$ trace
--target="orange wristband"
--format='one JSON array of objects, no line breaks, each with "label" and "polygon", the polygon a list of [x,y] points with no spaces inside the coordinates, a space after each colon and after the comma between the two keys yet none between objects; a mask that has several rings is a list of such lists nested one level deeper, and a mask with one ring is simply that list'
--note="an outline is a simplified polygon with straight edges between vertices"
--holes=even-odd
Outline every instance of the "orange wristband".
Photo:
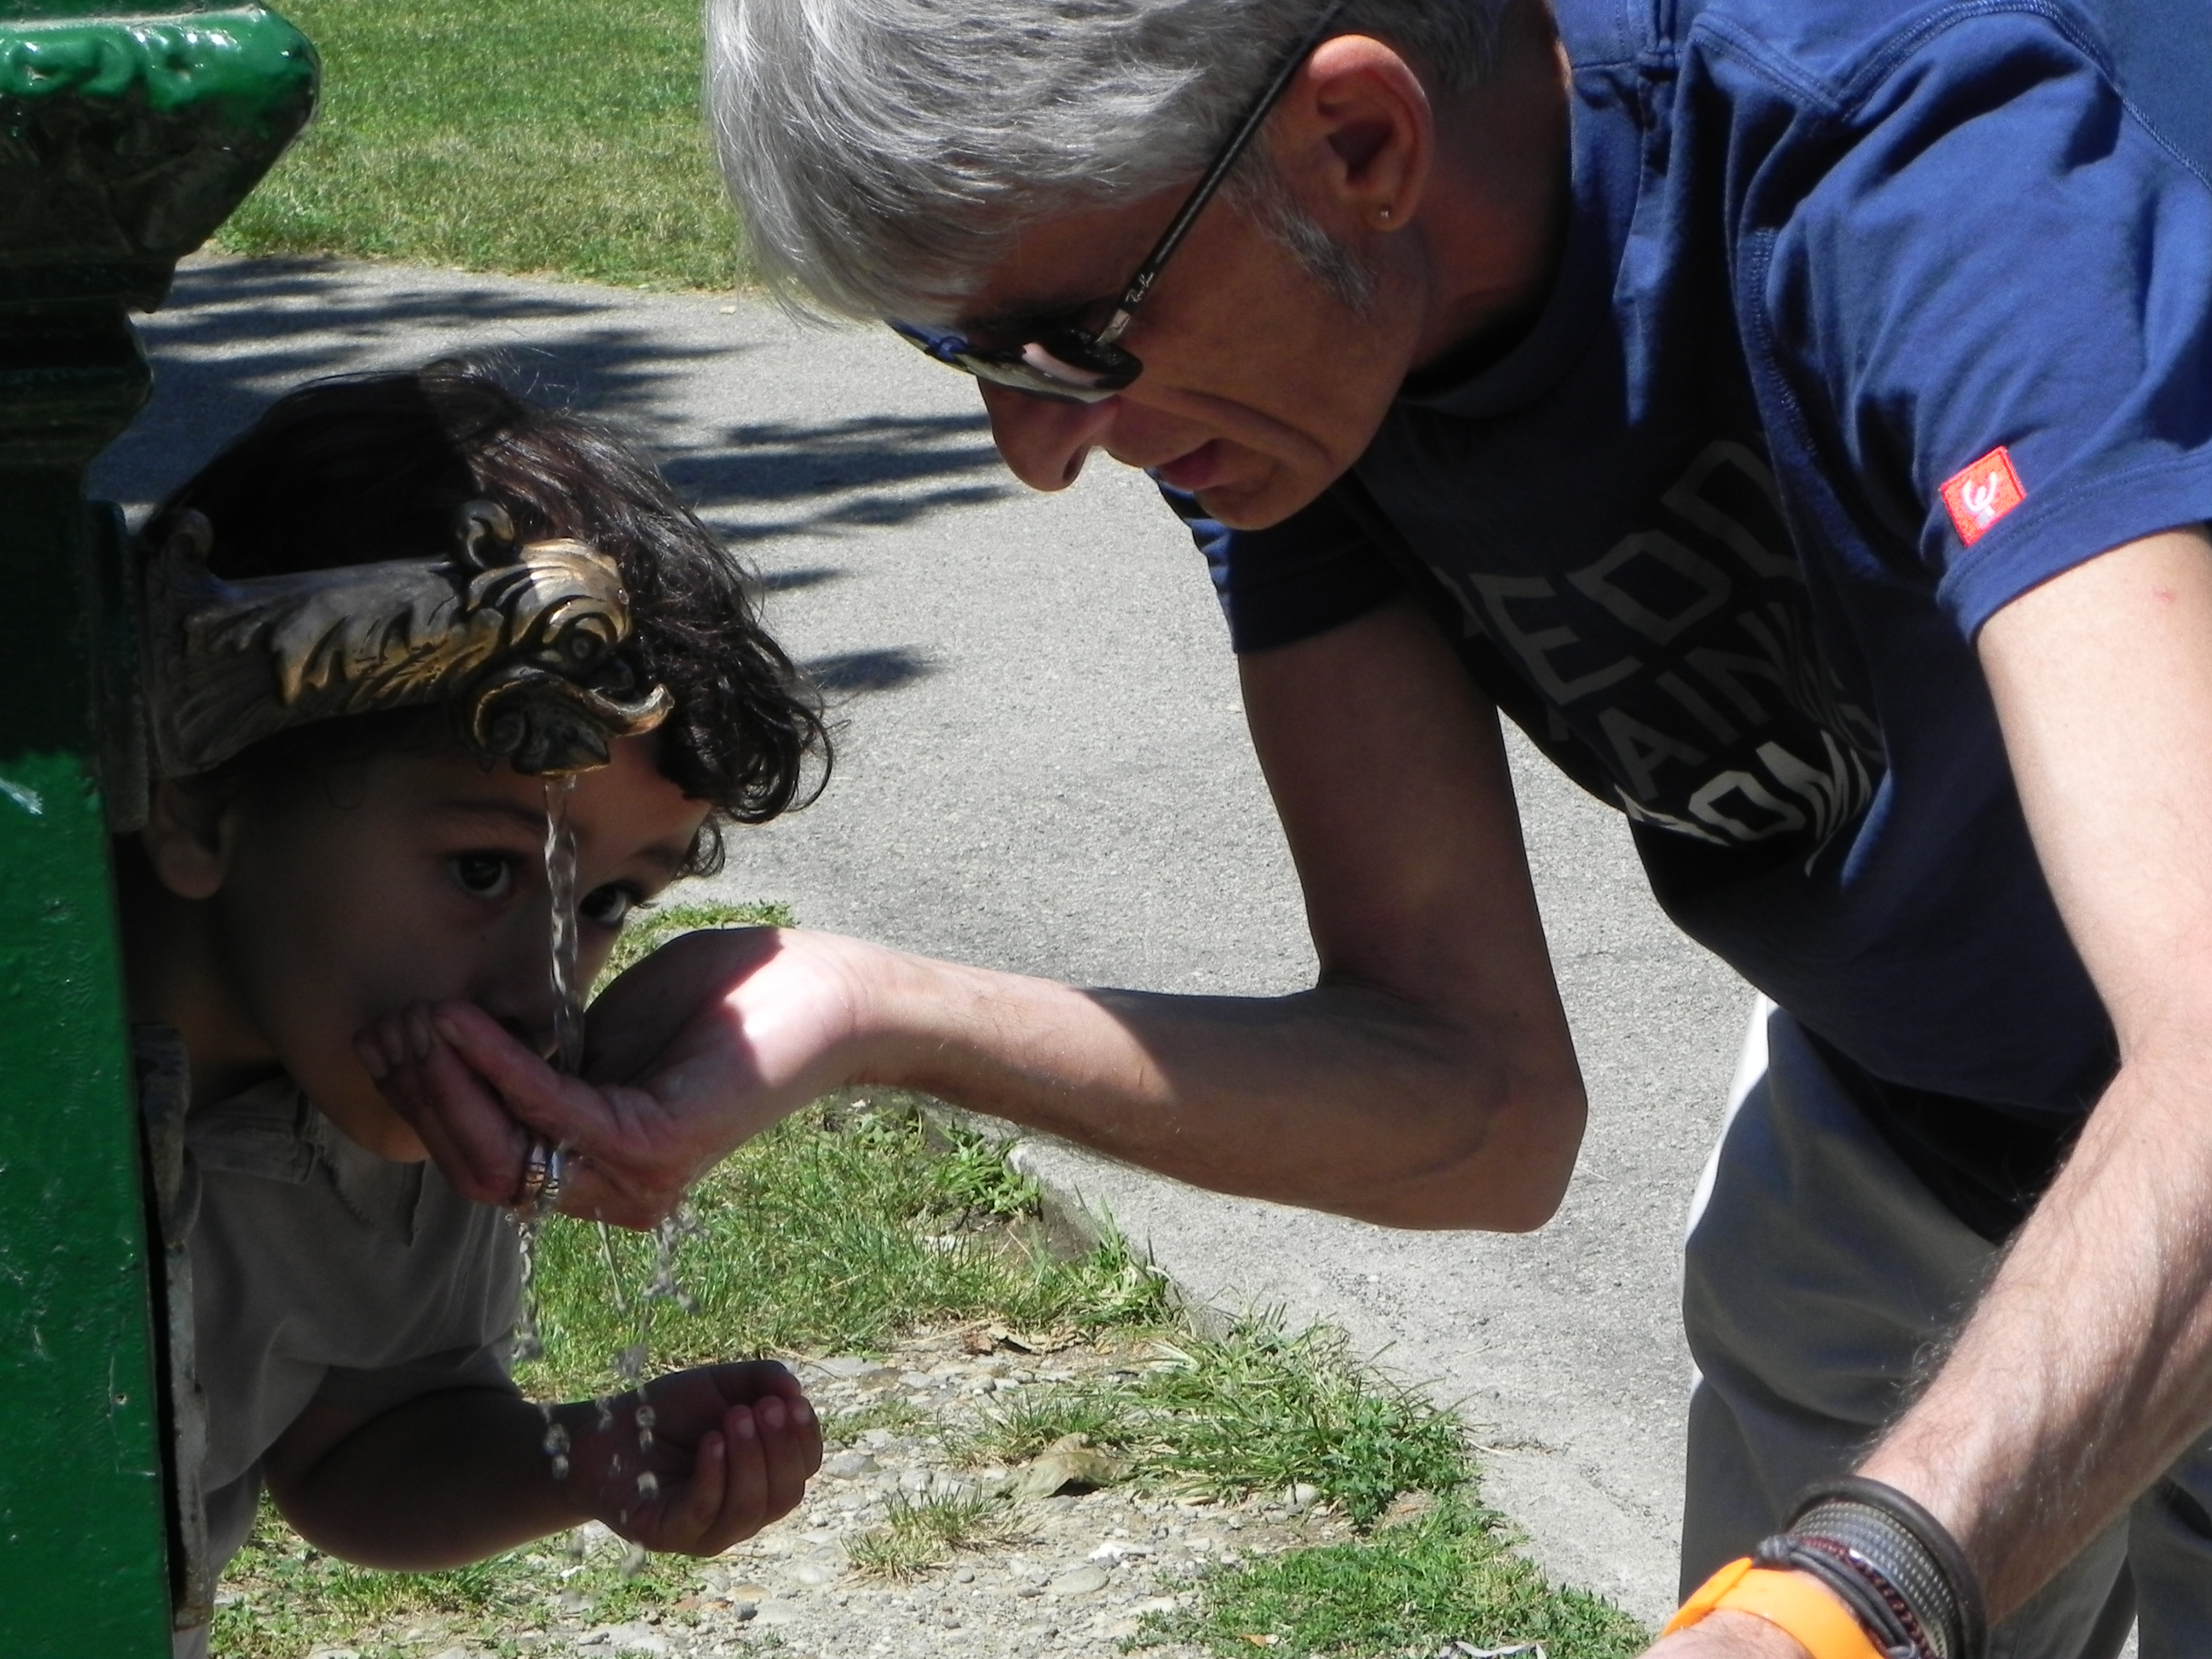
[{"label": "orange wristband", "polygon": [[1885,1659],[1857,1619],[1835,1595],[1807,1573],[1755,1567],[1747,1557],[1724,1565],[1693,1593],[1663,1628],[1662,1635],[1670,1635],[1699,1623],[1712,1612],[1725,1610],[1751,1614],[1772,1624],[1793,1638],[1816,1659]]}]

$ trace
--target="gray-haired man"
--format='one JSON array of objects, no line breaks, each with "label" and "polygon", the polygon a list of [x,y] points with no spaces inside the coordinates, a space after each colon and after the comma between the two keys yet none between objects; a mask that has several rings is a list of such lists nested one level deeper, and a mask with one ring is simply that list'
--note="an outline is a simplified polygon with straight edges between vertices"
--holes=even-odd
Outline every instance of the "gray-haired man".
[{"label": "gray-haired man", "polygon": [[1537,920],[1499,744],[1498,711],[1628,818],[1662,902],[1780,1006],[1757,1036],[1771,1065],[1733,1121],[1691,1249],[1687,1314],[1704,1378],[1694,1408],[1684,1588],[1717,1568],[1663,1652],[1974,1653],[2053,1655],[2115,1651],[2137,1593],[2146,1655],[2212,1648],[2212,120],[2198,92],[2212,28],[2183,5],[1644,0],[715,0],[709,83],[728,171],[767,276],[829,311],[890,321],[928,353],[977,375],[1003,456],[1032,485],[1065,486],[1095,448],[1154,471],[1213,558],[1238,650],[1250,726],[1300,869],[1323,973],[1313,991],[1273,1001],[1080,992],[805,933],[689,939],[618,987],[596,1012],[599,1087],[562,1081],[466,1008],[373,1036],[369,1060],[467,1191],[506,1195],[527,1123],[581,1150],[565,1206],[649,1220],[703,1164],[832,1081],[865,1077],[927,1088],[1200,1183],[1408,1226],[1528,1229],[1551,1215],[1575,1163],[1584,1103]]}]

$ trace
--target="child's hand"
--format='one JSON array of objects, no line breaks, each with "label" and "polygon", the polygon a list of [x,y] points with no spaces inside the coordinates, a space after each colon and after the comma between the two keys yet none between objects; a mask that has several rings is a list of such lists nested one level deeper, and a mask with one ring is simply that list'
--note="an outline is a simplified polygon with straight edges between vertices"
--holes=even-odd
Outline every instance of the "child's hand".
[{"label": "child's hand", "polygon": [[606,1422],[592,1401],[562,1407],[558,1419],[570,1430],[568,1498],[622,1536],[649,1550],[708,1556],[753,1534],[795,1508],[823,1456],[820,1425],[796,1378],[781,1364],[764,1361],[702,1367],[665,1376],[611,1400]]}]

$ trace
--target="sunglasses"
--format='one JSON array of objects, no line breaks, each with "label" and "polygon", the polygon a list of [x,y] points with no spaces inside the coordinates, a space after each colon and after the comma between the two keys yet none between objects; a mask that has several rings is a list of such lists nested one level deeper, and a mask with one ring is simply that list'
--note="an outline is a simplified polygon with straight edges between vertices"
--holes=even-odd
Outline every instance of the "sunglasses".
[{"label": "sunglasses", "polygon": [[899,322],[889,325],[932,358],[979,378],[1035,396],[1085,403],[1101,402],[1128,387],[1143,371],[1142,362],[1117,343],[1181,241],[1234,167],[1304,62],[1350,1],[1334,0],[1270,80],[1119,296],[1103,325],[1092,331],[1080,323],[1103,302],[1096,301],[1007,330],[1022,337],[1012,344],[979,347],[958,332]]}]

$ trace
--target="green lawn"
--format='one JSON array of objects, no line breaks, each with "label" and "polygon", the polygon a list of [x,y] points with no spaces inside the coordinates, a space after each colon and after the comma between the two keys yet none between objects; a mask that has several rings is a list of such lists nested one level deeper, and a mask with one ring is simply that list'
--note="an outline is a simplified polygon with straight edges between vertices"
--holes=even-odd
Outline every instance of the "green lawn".
[{"label": "green lawn", "polygon": [[741,279],[734,222],[713,164],[699,113],[701,32],[697,0],[280,0],[280,9],[316,43],[324,60],[323,100],[317,122],[217,237],[217,246],[239,254],[323,253],[653,287],[729,289]]}]

